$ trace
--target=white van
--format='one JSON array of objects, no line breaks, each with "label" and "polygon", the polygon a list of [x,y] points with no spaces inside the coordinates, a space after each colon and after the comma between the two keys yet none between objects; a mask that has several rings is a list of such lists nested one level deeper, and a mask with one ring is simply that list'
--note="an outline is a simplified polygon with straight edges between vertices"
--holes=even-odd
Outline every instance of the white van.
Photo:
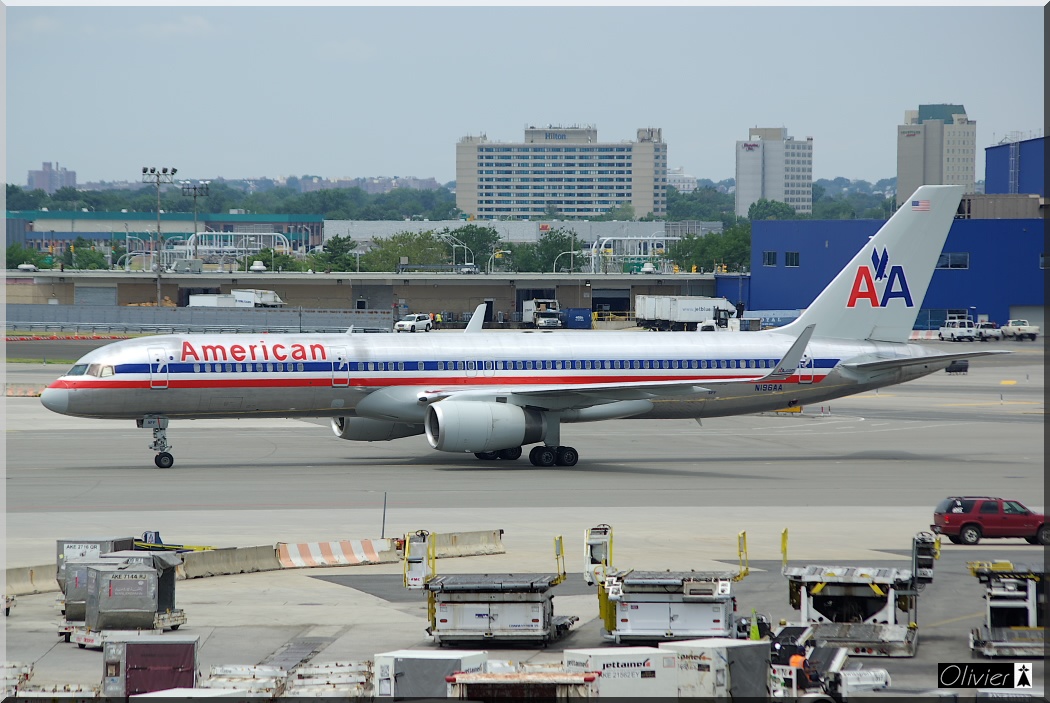
[{"label": "white van", "polygon": [[941,341],[974,341],[977,336],[977,330],[973,321],[968,319],[962,320],[948,320],[939,330],[938,336]]}]

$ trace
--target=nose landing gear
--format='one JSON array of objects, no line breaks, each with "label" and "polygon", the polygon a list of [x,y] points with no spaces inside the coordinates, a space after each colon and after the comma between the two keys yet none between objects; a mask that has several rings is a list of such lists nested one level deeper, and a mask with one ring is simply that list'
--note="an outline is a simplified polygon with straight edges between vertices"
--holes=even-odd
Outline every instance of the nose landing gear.
[{"label": "nose landing gear", "polygon": [[166,469],[171,467],[174,462],[173,455],[168,451],[171,447],[167,440],[166,431],[169,420],[165,417],[147,416],[136,421],[137,427],[152,429],[153,435],[153,441],[148,447],[158,453],[155,457],[155,463],[158,468]]}]

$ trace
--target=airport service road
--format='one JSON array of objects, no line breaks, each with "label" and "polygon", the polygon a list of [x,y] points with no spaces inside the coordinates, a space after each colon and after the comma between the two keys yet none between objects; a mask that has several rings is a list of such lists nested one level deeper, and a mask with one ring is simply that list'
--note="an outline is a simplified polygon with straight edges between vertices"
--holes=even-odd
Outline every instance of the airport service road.
[{"label": "airport service road", "polygon": [[[862,563],[905,567],[912,534],[928,527],[934,503],[948,494],[994,494],[1040,506],[1044,490],[1042,345],[1007,344],[1017,355],[972,361],[969,375],[939,374],[870,394],[830,402],[825,409],[807,407],[805,415],[765,415],[692,421],[621,421],[567,426],[562,437],[583,456],[576,468],[537,469],[525,460],[507,463],[433,452],[423,437],[365,445],[337,440],[324,423],[284,420],[175,422],[169,431],[177,464],[166,472],[153,467],[149,432],[128,423],[67,418],[47,412],[35,398],[6,398],[6,563],[11,566],[52,563],[56,538],[130,534],[158,528],[167,541],[232,546],[393,536],[420,529],[444,531],[503,528],[506,555],[438,561],[440,573],[552,572],[552,536],[564,535],[571,578],[581,580],[583,532],[599,522],[613,525],[617,566],[644,569],[701,569],[735,567],[737,532],[746,530],[754,573],[739,585],[741,607],[789,619],[785,582],[778,572],[781,531],[788,527],[791,563]],[[425,645],[425,606],[390,594],[400,565],[297,571],[180,581],[178,600],[191,620],[184,630],[203,635],[202,664],[255,663],[296,637],[323,636],[332,642],[314,661],[369,657],[376,652]],[[980,622],[983,603],[978,583],[964,571],[967,559],[1006,559],[1039,565],[1044,551],[1015,539],[964,547],[946,544],[933,594],[919,605],[924,646],[917,659],[888,665],[897,687],[931,688],[937,661],[967,661],[966,633]],[[98,683],[100,655],[56,642],[54,594],[22,597],[6,624],[8,647],[36,663],[38,681]],[[575,591],[556,600],[557,613],[581,615],[577,634],[551,652],[507,651],[505,658],[557,659],[560,646],[597,646],[595,599]],[[54,367],[16,368],[8,365],[8,382],[46,382],[58,375]]]}]

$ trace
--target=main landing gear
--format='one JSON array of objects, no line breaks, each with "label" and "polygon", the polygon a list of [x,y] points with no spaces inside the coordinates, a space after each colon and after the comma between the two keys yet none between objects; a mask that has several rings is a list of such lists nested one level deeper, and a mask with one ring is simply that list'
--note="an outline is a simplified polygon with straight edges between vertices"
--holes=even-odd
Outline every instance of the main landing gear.
[{"label": "main landing gear", "polygon": [[136,421],[137,427],[153,429],[153,442],[148,446],[159,453],[155,456],[155,463],[158,468],[165,469],[170,468],[174,462],[173,455],[168,451],[171,447],[167,440],[166,431],[168,424],[168,417],[147,416]]},{"label": "main landing gear", "polygon": [[[561,446],[556,447],[540,445],[533,448],[528,455],[532,464],[539,467],[562,466],[575,466],[579,459],[578,453],[573,447]],[[500,459],[505,460],[516,460],[522,455],[522,447],[516,447],[497,451],[478,452],[474,455],[479,459],[488,461]]]}]

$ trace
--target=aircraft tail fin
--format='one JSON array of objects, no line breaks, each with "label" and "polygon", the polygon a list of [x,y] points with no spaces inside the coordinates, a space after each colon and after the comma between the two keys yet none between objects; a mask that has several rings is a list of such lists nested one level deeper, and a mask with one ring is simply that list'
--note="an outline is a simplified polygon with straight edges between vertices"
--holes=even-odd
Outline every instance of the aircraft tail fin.
[{"label": "aircraft tail fin", "polygon": [[468,322],[464,331],[467,333],[478,333],[483,331],[484,320],[487,303],[481,303],[476,309]]},{"label": "aircraft tail fin", "polygon": [[816,324],[827,337],[899,342],[908,340],[963,193],[963,186],[923,185],[911,196],[818,296],[799,318],[779,331],[796,335],[810,325]]}]

